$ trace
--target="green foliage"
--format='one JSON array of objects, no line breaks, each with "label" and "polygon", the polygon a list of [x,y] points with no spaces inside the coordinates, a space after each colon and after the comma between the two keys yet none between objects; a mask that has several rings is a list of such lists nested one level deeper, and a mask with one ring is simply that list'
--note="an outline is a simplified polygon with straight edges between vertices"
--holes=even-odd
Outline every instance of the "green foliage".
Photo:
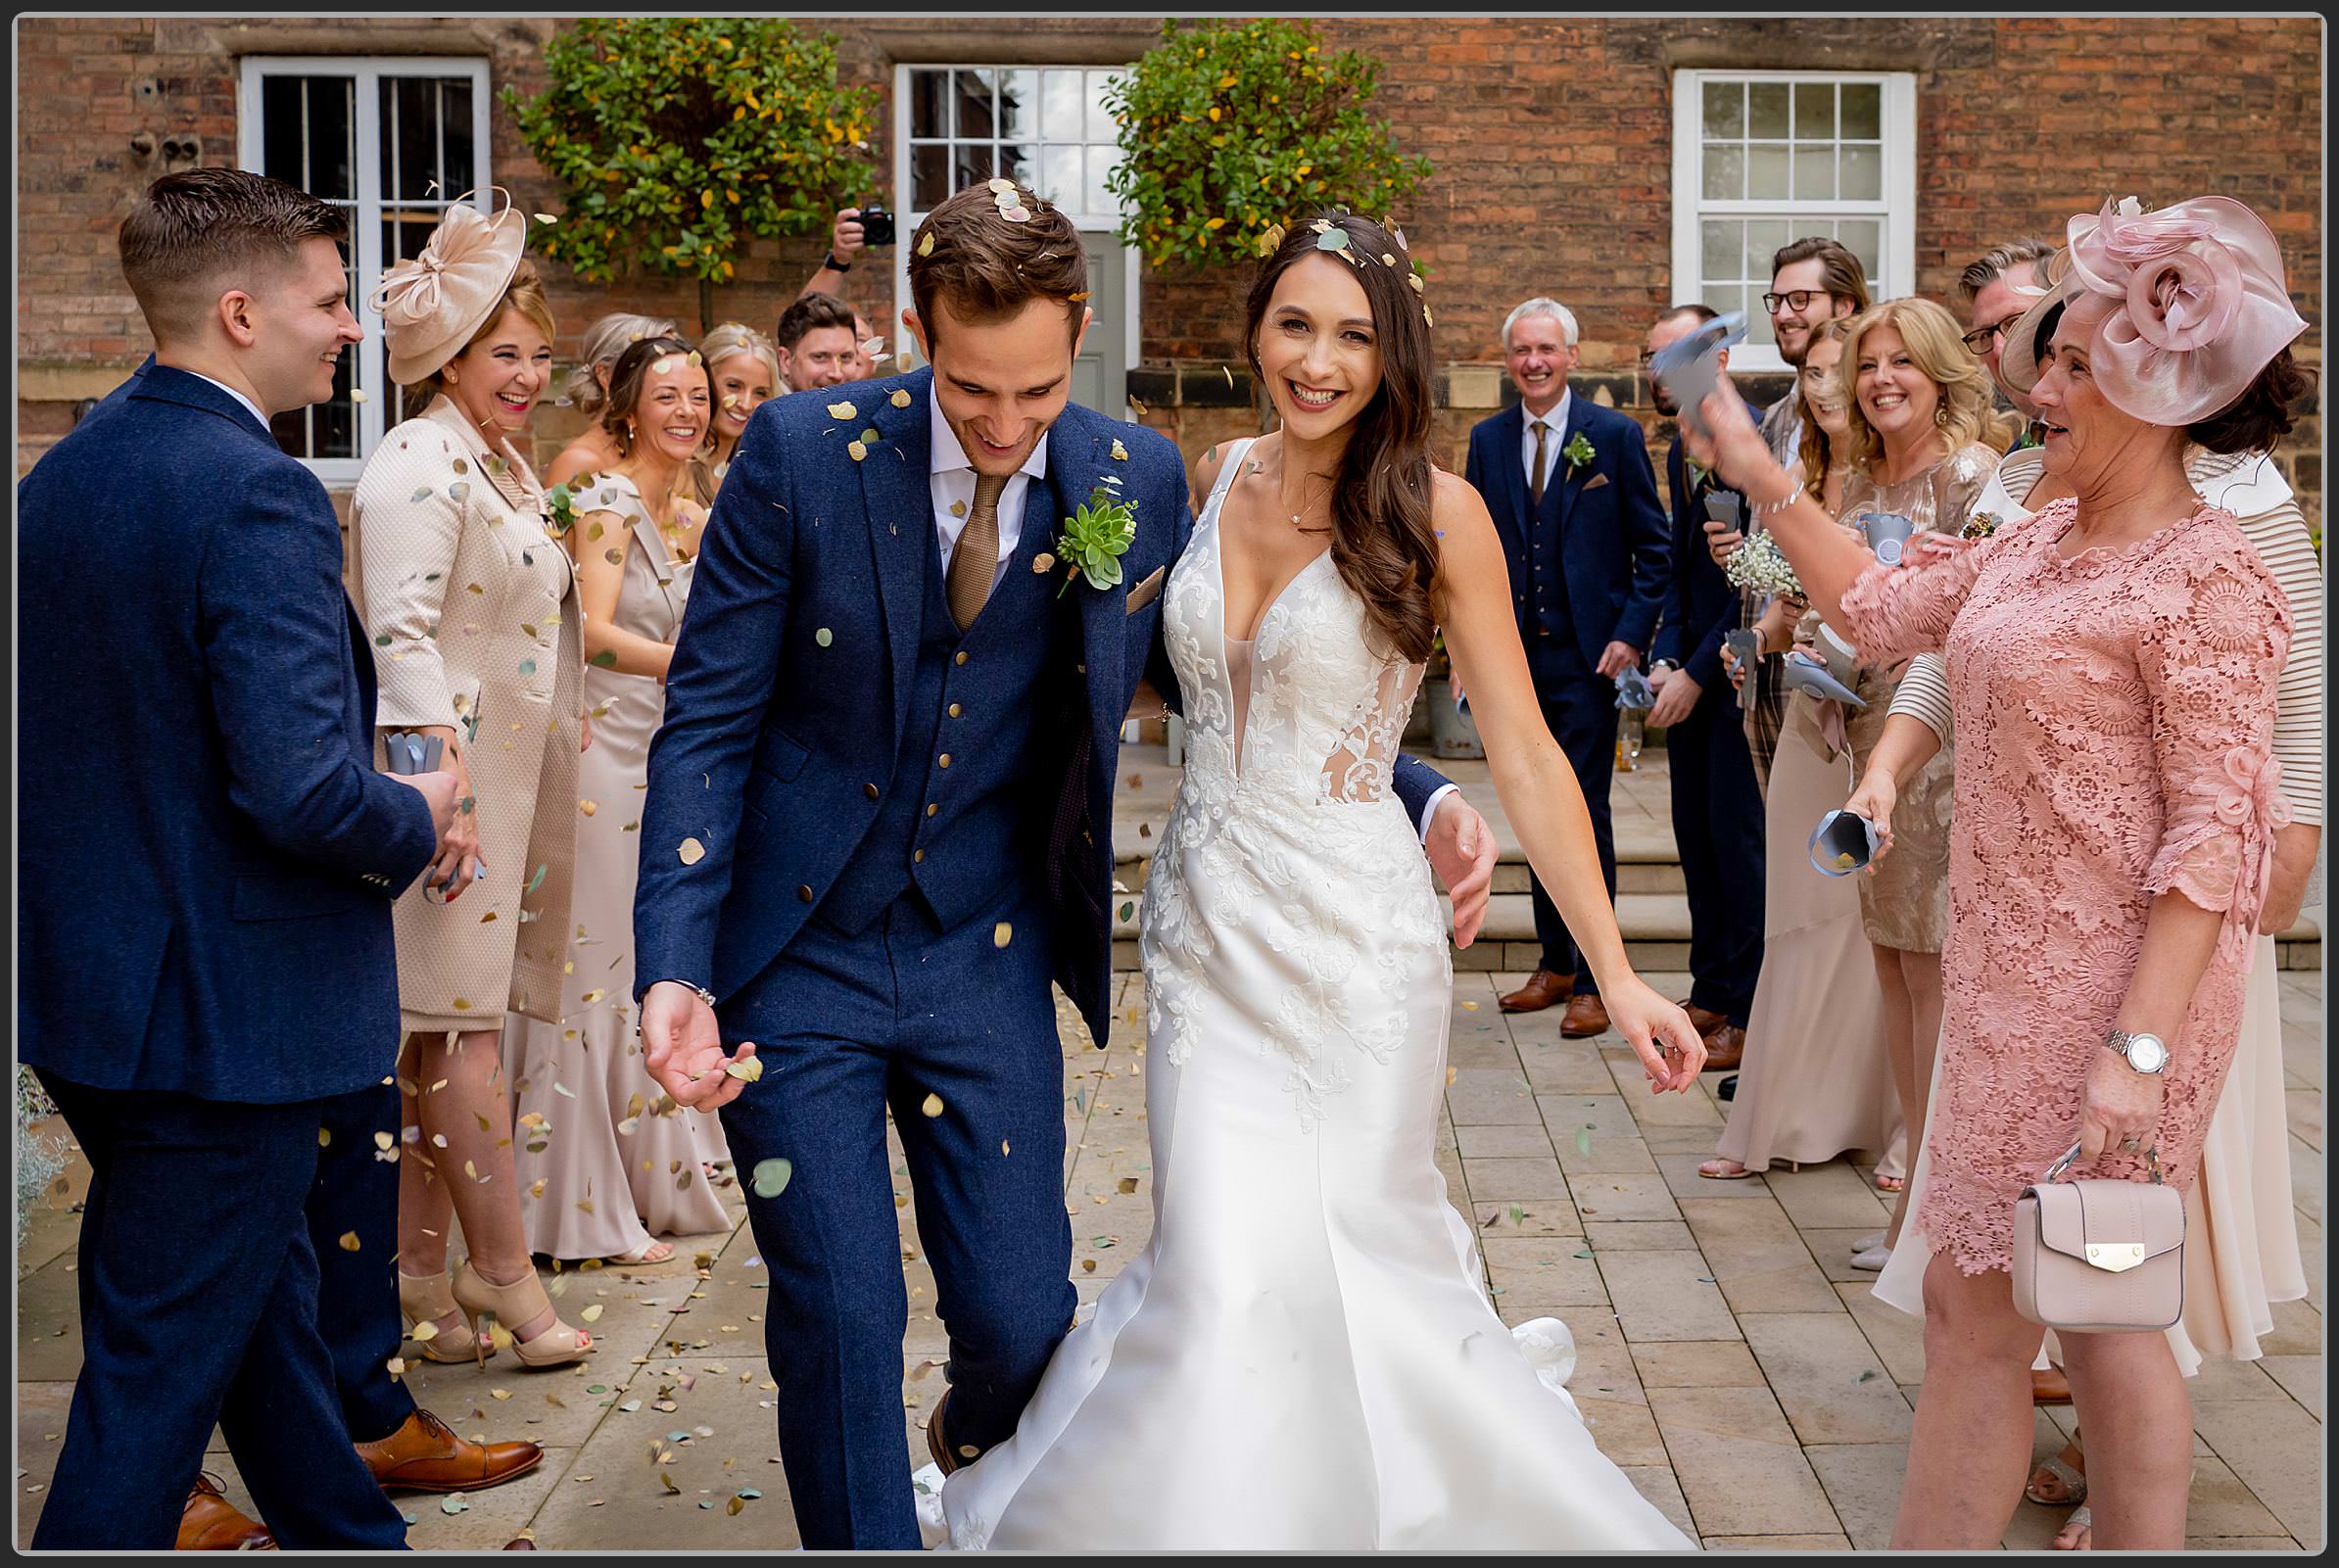
[{"label": "green foliage", "polygon": [[1164,40],[1117,80],[1107,99],[1120,124],[1123,160],[1110,183],[1128,211],[1120,234],[1157,268],[1174,262],[1200,267],[1232,265],[1255,256],[1259,237],[1276,223],[1289,227],[1321,206],[1370,214],[1388,215],[1432,172],[1427,159],[1402,157],[1391,132],[1369,110],[1380,63],[1355,50],[1324,57],[1313,23],[1267,19],[1242,23],[1164,24]]},{"label": "green foliage", "polygon": [[1135,535],[1134,502],[1122,499],[1104,488],[1098,488],[1062,527],[1056,546],[1058,557],[1073,569],[1059,590],[1060,598],[1076,574],[1084,577],[1092,588],[1103,590],[1119,585],[1124,577],[1122,558],[1132,543]]},{"label": "green foliage", "polygon": [[592,18],[556,34],[544,53],[550,85],[534,99],[505,88],[503,96],[535,160],[565,187],[565,211],[534,236],[543,254],[565,262],[579,278],[603,282],[630,268],[716,283],[732,280],[748,240],[824,233],[837,208],[855,205],[876,186],[867,140],[881,113],[874,89],[839,85],[834,35],[803,36],[786,20],[655,18]]}]

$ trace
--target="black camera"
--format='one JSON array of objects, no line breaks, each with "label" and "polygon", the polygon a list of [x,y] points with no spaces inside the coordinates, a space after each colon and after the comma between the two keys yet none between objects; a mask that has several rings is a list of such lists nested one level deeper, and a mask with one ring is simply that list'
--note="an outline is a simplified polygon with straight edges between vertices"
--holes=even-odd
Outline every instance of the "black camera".
[{"label": "black camera", "polygon": [[892,246],[896,241],[895,215],[883,208],[878,199],[873,198],[860,212],[858,220],[863,229],[864,243],[871,246]]}]

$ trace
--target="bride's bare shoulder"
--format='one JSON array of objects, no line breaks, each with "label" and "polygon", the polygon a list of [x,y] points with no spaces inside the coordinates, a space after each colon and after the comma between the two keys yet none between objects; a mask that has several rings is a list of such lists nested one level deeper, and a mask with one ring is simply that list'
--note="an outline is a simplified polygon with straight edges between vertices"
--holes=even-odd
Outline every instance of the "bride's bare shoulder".
[{"label": "bride's bare shoulder", "polygon": [[1493,526],[1482,497],[1465,479],[1433,464],[1432,522],[1444,542],[1451,543],[1457,531],[1474,539],[1482,531],[1491,539]]}]

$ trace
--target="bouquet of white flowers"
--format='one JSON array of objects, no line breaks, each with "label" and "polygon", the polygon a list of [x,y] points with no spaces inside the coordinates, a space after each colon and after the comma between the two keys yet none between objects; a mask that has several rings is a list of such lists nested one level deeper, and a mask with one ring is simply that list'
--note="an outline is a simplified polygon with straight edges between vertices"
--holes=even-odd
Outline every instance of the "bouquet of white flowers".
[{"label": "bouquet of white flowers", "polygon": [[1771,596],[1788,595],[1803,597],[1803,591],[1795,572],[1770,533],[1766,531],[1749,535],[1725,563],[1725,576],[1731,585],[1743,591]]},{"label": "bouquet of white flowers", "polygon": [[44,1137],[33,1136],[30,1124],[57,1113],[29,1069],[19,1067],[16,1101],[17,1186],[16,1242],[21,1248],[32,1206],[66,1166],[62,1138],[54,1134]]}]

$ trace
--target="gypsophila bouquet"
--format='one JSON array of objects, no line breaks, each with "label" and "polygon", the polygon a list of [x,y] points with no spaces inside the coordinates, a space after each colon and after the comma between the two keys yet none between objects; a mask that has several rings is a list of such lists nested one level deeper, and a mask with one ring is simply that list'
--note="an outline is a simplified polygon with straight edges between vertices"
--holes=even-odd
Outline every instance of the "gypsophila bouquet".
[{"label": "gypsophila bouquet", "polygon": [[20,1066],[17,1084],[16,1107],[17,1176],[15,1240],[21,1248],[33,1205],[67,1166],[63,1137],[54,1133],[36,1138],[30,1124],[55,1116],[57,1111],[29,1069]]},{"label": "gypsophila bouquet", "polygon": [[1746,592],[1772,596],[1788,595],[1803,597],[1803,590],[1792,567],[1771,534],[1767,531],[1749,535],[1729,558],[1724,568],[1727,581],[1733,586]]}]

